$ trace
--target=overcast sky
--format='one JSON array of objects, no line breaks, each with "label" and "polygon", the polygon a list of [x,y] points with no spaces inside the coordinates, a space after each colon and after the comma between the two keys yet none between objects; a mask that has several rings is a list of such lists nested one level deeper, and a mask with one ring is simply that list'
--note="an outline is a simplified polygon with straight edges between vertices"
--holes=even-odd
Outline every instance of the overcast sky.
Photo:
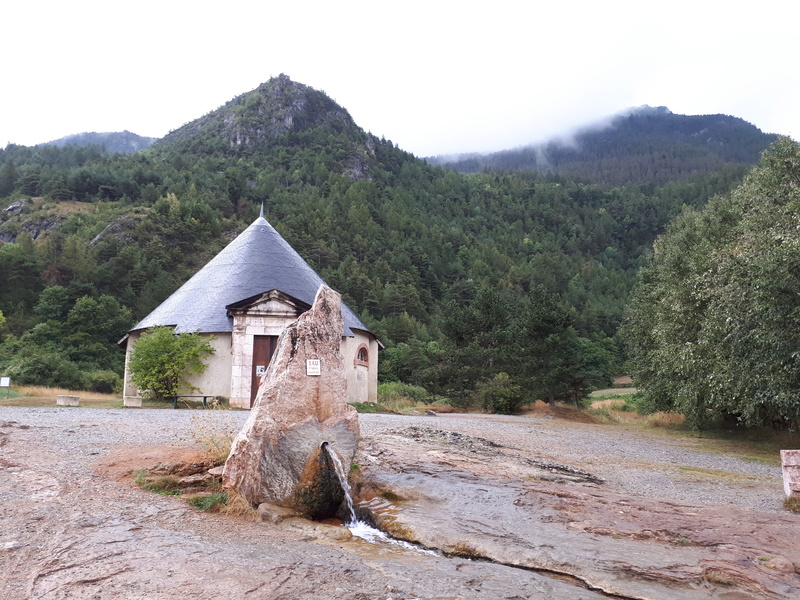
[{"label": "overcast sky", "polygon": [[0,148],[10,143],[31,145],[86,131],[129,131],[158,138],[281,73],[324,92],[349,111],[360,126],[418,156],[503,149],[540,141],[634,105],[666,106],[681,114],[723,113],[741,117],[765,131],[800,137],[800,74],[797,42],[800,2],[793,0],[746,2],[699,0],[670,2],[537,0],[315,1],[227,0],[223,1],[143,0],[6,0],[0,15],[2,62],[0,76]]}]

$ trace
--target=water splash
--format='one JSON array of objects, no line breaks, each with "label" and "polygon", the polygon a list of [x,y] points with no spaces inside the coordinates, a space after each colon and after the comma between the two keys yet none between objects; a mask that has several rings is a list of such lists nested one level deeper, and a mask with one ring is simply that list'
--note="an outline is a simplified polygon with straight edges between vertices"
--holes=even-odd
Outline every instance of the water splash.
[{"label": "water splash", "polygon": [[433,555],[438,555],[438,553],[401,540],[397,540],[378,529],[357,518],[355,513],[352,495],[352,490],[349,484],[347,472],[336,451],[327,442],[322,445],[323,450],[329,455],[338,479],[343,490],[348,510],[349,519],[344,524],[354,536],[373,543],[386,543],[400,546],[404,548]]}]

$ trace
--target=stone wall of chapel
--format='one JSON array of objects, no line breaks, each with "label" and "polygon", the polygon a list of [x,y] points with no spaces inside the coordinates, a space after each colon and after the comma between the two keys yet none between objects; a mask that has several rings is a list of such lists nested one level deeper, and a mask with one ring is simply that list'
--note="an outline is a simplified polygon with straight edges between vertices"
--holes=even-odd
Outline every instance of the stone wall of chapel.
[{"label": "stone wall of chapel", "polygon": [[[341,348],[347,380],[348,403],[359,402],[377,402],[378,343],[372,336],[360,331],[355,331],[355,337],[343,337]],[[358,350],[365,347],[368,354],[368,360],[366,366],[358,358]]]},{"label": "stone wall of chapel", "polygon": [[231,351],[231,333],[214,333],[211,343],[215,353],[203,360],[208,366],[204,373],[189,379],[190,383],[201,391],[190,392],[188,393],[210,396],[230,397],[230,376],[232,360]]},{"label": "stone wall of chapel", "polygon": [[129,363],[133,346],[140,336],[140,332],[136,332],[130,334],[127,340],[124,376],[123,401],[124,405],[127,405],[130,400],[139,398],[139,391],[131,379],[131,374],[129,368]]}]

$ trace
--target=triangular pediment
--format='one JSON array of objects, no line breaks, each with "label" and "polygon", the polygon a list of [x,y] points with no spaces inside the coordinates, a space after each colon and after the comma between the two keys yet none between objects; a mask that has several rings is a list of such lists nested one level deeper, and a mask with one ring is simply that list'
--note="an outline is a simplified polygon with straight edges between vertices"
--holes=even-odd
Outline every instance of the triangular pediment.
[{"label": "triangular pediment", "polygon": [[245,314],[263,316],[289,316],[295,318],[309,309],[310,305],[276,289],[273,289],[228,305],[226,309],[229,316]]}]

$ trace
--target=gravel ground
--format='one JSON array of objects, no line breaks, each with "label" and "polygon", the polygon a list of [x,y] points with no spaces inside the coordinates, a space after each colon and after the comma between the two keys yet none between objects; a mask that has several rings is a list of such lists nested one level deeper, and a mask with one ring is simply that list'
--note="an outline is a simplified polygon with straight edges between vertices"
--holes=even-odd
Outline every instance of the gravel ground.
[{"label": "gravel ground", "polygon": [[[300,521],[277,525],[231,520],[198,512],[179,499],[148,493],[117,477],[128,470],[191,455],[193,419],[239,428],[250,413],[182,410],[0,407],[0,599],[111,600],[118,598],[187,600],[200,597],[296,598],[300,600],[381,598],[494,600],[500,598],[595,599],[605,592],[614,597],[675,599],[731,598],[731,582],[736,582],[737,598],[795,598],[800,588],[800,557],[796,548],[797,517],[781,510],[783,492],[779,469],[704,450],[694,440],[616,426],[589,425],[540,416],[450,415],[435,416],[360,415],[367,480],[407,494],[408,505],[372,507],[397,519],[395,530],[432,548],[473,552],[496,562],[483,562],[390,549],[342,537],[342,527]],[[563,482],[550,478],[556,464],[585,471],[606,481]]]},{"label": "gravel ground", "polygon": [[436,418],[367,414],[360,417],[362,435],[369,436],[389,430],[412,426],[437,428],[483,438],[531,453],[532,457],[547,459],[588,471],[605,479],[608,488],[633,495],[680,503],[721,504],[766,511],[783,512],[783,487],[780,467],[767,465],[738,458],[691,448],[695,441],[691,438],[670,438],[656,432],[652,433],[615,426],[582,424],[544,417],[480,415],[440,415]]},{"label": "gravel ground", "polygon": [[[364,414],[360,418],[362,436],[366,437],[412,426],[439,429],[487,439],[505,446],[519,449],[533,457],[550,460],[588,471],[605,479],[609,489],[645,497],[675,502],[722,504],[765,511],[782,512],[783,490],[780,468],[692,448],[692,438],[677,438],[614,426],[594,425],[564,421],[546,417],[449,414],[436,417]],[[65,453],[93,460],[106,455],[114,445],[153,444],[190,444],[191,419],[198,411],[140,409],[108,410],[76,408],[29,408],[1,407],[0,421],[12,421],[58,434]],[[240,427],[248,417],[248,412],[207,412],[200,415]],[[82,467],[76,462],[66,468],[78,470]]]}]

